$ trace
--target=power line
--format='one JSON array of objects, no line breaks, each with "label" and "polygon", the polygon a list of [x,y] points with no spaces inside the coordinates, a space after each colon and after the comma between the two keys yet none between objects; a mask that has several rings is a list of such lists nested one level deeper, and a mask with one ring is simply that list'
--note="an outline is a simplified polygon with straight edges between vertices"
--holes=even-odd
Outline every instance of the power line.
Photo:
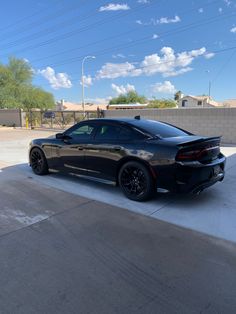
[{"label": "power line", "polygon": [[[49,6],[47,7],[37,11],[34,13],[26,16],[18,20],[13,23],[7,25],[0,29],[0,32],[4,30],[8,29],[21,23],[22,22],[42,13],[43,12],[49,10],[47,9],[51,7],[52,6]],[[59,0],[54,2],[56,3],[52,5],[54,6],[54,5],[58,3],[61,3],[61,0]]]},{"label": "power line", "polygon": [[[200,26],[199,25],[199,21],[197,24],[196,22],[188,25],[180,28],[171,32],[166,32],[162,35],[161,36],[162,38],[165,34],[165,36],[175,33],[185,31],[194,27]],[[130,46],[139,43],[141,41],[149,39],[149,35],[147,39],[147,37],[143,38],[140,40],[135,40],[137,41],[130,43],[132,44],[127,44]],[[208,23],[213,22],[220,19],[218,19],[219,16],[218,16],[215,18],[214,16],[211,20],[211,22],[208,18],[207,21],[205,24],[210,24]],[[115,48],[113,47],[102,51],[100,51],[100,53],[104,53],[106,51],[110,51],[110,50]],[[77,58],[73,58],[72,62],[77,61],[78,61],[78,56]],[[124,47],[124,45],[120,45],[117,47]],[[60,64],[65,64],[66,59],[63,63]],[[200,22],[202,26],[202,21],[200,21]],[[221,19],[222,17],[222,15],[220,15]]]},{"label": "power line", "polygon": [[[45,36],[45,34],[47,34],[60,30],[60,26],[63,27],[72,25],[77,22],[78,22],[78,16],[77,16],[73,18],[59,23],[43,30],[40,30],[39,32],[28,35],[29,36],[22,37],[14,41],[5,44],[5,45],[1,46],[1,50],[4,46],[9,47],[13,46],[18,43],[24,43],[33,39],[37,38],[41,35]],[[74,5],[72,6],[67,8],[67,9],[63,8],[61,11],[48,16],[40,20],[35,21],[31,24],[27,24],[23,29],[18,30],[18,33],[21,33],[30,29],[35,26],[39,26],[44,20],[49,21],[51,21],[53,17],[57,18],[61,16],[65,16],[65,14],[73,10],[78,7],[78,5]],[[90,14],[89,14],[85,16],[81,19],[79,20],[81,21],[85,20],[93,16],[97,12]],[[5,39],[9,39],[9,34],[3,36],[6,36]],[[87,1],[87,0],[82,1],[82,3],[88,2]],[[16,35],[15,31],[11,33]],[[3,42],[4,38],[0,40]]]},{"label": "power line", "polygon": [[[162,38],[175,34],[183,32],[197,27],[206,25],[215,22],[219,20],[219,16],[217,14],[217,16],[210,19],[204,19],[205,23],[203,23],[203,19],[199,22],[192,23],[182,27],[180,27],[172,31],[173,32],[169,31],[161,33],[160,36]],[[138,44],[143,43],[150,40],[152,36],[145,36],[145,37],[135,40],[130,43],[117,45],[115,46],[97,51],[91,51],[91,53],[97,56],[105,55],[107,52],[111,52],[115,49],[120,49],[134,46]],[[50,66],[61,66],[70,63],[75,63],[73,62],[81,61],[84,55],[80,55],[82,56],[79,56],[68,59],[55,63],[50,64]],[[236,13],[233,13],[235,14],[230,13],[230,16],[235,15],[236,15]],[[230,17],[228,16],[228,15],[223,17],[223,19]],[[86,45],[89,46],[94,45],[94,43]],[[124,34],[124,33],[121,34],[117,36],[125,35]],[[100,41],[95,42],[99,44]],[[81,47],[79,48],[81,49],[85,46]],[[114,35],[113,38],[115,37]]]},{"label": "power line", "polygon": [[[92,24],[86,26],[81,29],[82,28],[77,29],[50,39],[35,45],[29,46],[14,52],[12,54],[24,51],[29,49],[33,49],[54,43],[63,39],[65,39],[83,32],[95,27],[97,27],[106,24],[107,22],[116,20],[128,15],[132,14],[137,11],[154,5],[157,3],[159,4],[158,0],[153,0],[152,3],[143,5],[139,5],[133,8],[132,11],[128,12],[119,13],[114,16],[110,16],[104,19],[98,21]],[[6,56],[10,53],[3,55],[1,56]],[[8,49],[7,47],[3,50]]]},{"label": "power line", "polygon": [[[168,60],[170,61],[160,61],[157,63],[152,63],[148,65],[139,66],[129,70],[125,70],[126,73],[131,73],[136,70],[141,70],[147,68],[161,65],[166,64],[173,62],[174,61]],[[221,49],[213,51],[211,51],[215,54],[223,53],[232,50],[236,50],[236,46],[232,47],[226,48],[225,49]],[[74,82],[79,82],[77,81],[81,78],[79,77],[77,78],[69,81]],[[183,58],[180,59],[183,60],[188,59],[192,57],[190,56]],[[111,73],[115,74],[119,74],[121,72],[114,72],[114,71]],[[155,74],[162,74],[162,72],[155,72],[157,73],[152,73]],[[41,84],[41,86],[46,86],[46,84]],[[236,53],[236,51],[233,52]]]},{"label": "power line", "polygon": [[59,55],[64,55],[66,53],[79,50],[83,48],[84,48],[96,45],[97,44],[108,41],[115,38],[123,37],[123,36],[131,33],[137,30],[136,28],[122,33],[104,38],[104,39],[89,43],[89,44],[84,45],[80,47],[74,48],[68,50],[68,49],[64,51],[54,54],[45,57],[41,57],[36,59],[31,60],[31,62],[35,62],[50,58],[55,57]]},{"label": "power line", "polygon": [[[59,55],[63,55],[66,53],[78,50],[101,43],[107,40],[109,40],[113,38],[117,38],[125,35],[134,31],[139,28],[134,28],[136,29],[130,30],[131,31],[121,33],[117,35],[93,42],[90,43],[79,47],[67,50],[54,54],[45,57],[41,57],[36,59],[31,60],[31,62],[36,62],[41,60],[48,59],[51,57],[54,57]],[[159,36],[163,37],[176,32],[179,32],[179,29],[181,30],[183,27],[180,28],[178,28],[173,31],[164,32],[159,35]],[[209,3],[204,6],[203,7],[211,5],[219,1],[217,0],[216,0]],[[196,22],[194,23],[189,24],[185,26],[184,25],[185,28],[190,26],[193,25],[192,28],[200,25],[193,26],[195,25],[192,24],[196,24]],[[204,20],[200,20],[200,23],[202,26],[202,22],[206,21],[207,23],[209,22],[209,18],[208,18]],[[191,11],[196,9],[194,8],[191,9],[187,11],[184,11],[184,13],[190,12]],[[217,15],[217,17],[222,17],[222,13],[221,15]],[[144,38],[148,38],[150,37],[146,37]],[[141,42],[143,39],[142,37]],[[198,23],[199,25],[199,22],[197,22]]]},{"label": "power line", "polygon": [[[197,26],[199,26],[199,21],[197,24],[196,22],[188,25],[183,28],[183,27],[173,30],[175,31],[164,32],[163,35],[161,33],[161,37],[171,35],[171,34],[181,32]],[[31,48],[37,47],[40,45],[37,45],[32,47],[32,46],[19,50],[21,51],[26,49],[28,48],[32,49]],[[149,37],[146,37],[139,40],[142,42],[149,39]],[[70,61],[74,62],[79,59],[77,56],[76,58],[74,58]],[[80,32],[85,30],[89,28],[87,27],[86,27],[81,30],[80,28]],[[219,17],[218,15],[215,19],[215,17],[213,17],[214,21],[215,21],[217,17],[218,19]],[[207,21],[205,24],[207,24],[210,22],[208,18]],[[132,44],[136,44],[140,41],[136,41]],[[203,24],[201,23],[205,20],[201,20],[200,22],[202,26]],[[114,48],[110,48],[106,50],[109,51]],[[93,44],[92,42],[91,44],[85,45],[88,46],[89,46]],[[216,2],[217,1],[213,1],[211,4]],[[46,44],[50,43],[47,40]],[[40,46],[41,46],[46,43],[42,43]],[[60,38],[56,38],[57,41]],[[221,19],[222,18],[222,14],[220,17]],[[99,21],[96,25],[101,22]],[[105,40],[101,40],[100,42],[104,41]],[[119,47],[122,48],[121,44]],[[76,50],[74,49],[73,49],[69,51]],[[98,43],[99,43],[99,41],[95,42]],[[129,43],[128,46],[131,46]],[[119,37],[120,35],[116,36]],[[65,64],[66,62],[62,63]],[[139,8],[139,7],[140,6],[136,7]],[[130,32],[125,32],[128,33]],[[68,34],[63,34],[66,35]],[[50,42],[51,44],[51,39]],[[193,10],[192,8],[191,10]],[[185,12],[187,12],[186,10]],[[60,39],[62,39],[61,37]],[[126,44],[125,46],[127,46]],[[47,56],[46,58],[48,58]],[[43,59],[42,57],[41,59]],[[119,19],[119,16],[118,17]],[[195,24],[197,25],[194,25]],[[70,34],[71,36],[71,33]],[[81,47],[80,48],[81,50]],[[64,52],[63,53],[64,55]]]},{"label": "power line", "polygon": [[223,72],[226,68],[229,63],[230,63],[236,53],[236,50],[234,50],[227,60],[226,60],[215,75],[213,80],[211,80],[211,83],[214,83]]}]

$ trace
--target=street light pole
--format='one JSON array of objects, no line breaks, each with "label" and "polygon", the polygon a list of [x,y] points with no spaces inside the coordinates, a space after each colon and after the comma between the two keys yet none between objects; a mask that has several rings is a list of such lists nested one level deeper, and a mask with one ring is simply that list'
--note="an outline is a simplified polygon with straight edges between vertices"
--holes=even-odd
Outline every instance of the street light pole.
[{"label": "street light pole", "polygon": [[95,59],[95,56],[85,56],[82,61],[81,77],[82,89],[82,103],[83,115],[85,118],[85,106],[84,91],[84,64],[85,60],[90,58]]}]

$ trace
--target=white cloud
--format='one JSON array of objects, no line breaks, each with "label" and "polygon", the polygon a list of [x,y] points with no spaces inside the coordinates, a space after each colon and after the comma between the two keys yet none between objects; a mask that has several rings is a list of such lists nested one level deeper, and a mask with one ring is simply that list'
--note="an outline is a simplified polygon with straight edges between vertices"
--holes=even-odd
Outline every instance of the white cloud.
[{"label": "white cloud", "polygon": [[185,67],[187,68],[183,68],[178,70],[174,70],[167,72],[163,73],[163,77],[173,77],[178,76],[184,74],[193,70],[191,67]]},{"label": "white cloud", "polygon": [[218,12],[221,13],[222,13],[223,9],[220,7],[219,9],[218,7]]},{"label": "white cloud", "polygon": [[159,35],[155,34],[153,34],[152,39],[155,39],[159,38]]},{"label": "white cloud", "polygon": [[[90,75],[86,76],[84,74],[83,79],[85,88],[86,87],[88,87],[92,85],[93,84],[93,80],[91,76]],[[82,82],[79,83],[82,85]]]},{"label": "white cloud", "polygon": [[141,64],[143,68],[143,73],[149,76],[158,73],[162,74],[165,77],[172,76],[176,76],[188,72],[192,70],[191,68],[184,68],[192,63],[195,58],[202,55],[206,52],[206,48],[201,48],[197,50],[187,51],[175,54],[174,50],[170,47],[163,47],[160,52],[161,56],[157,54],[153,54],[145,57]]},{"label": "white cloud", "polygon": [[203,13],[204,12],[203,8],[199,8],[198,11],[199,13]]},{"label": "white cloud", "polygon": [[211,52],[207,52],[209,53],[204,54],[204,56],[206,59],[210,59],[214,57],[215,55],[215,53]]},{"label": "white cloud", "polygon": [[176,91],[176,89],[173,84],[169,81],[165,81],[162,83],[157,83],[154,85],[153,86],[153,92],[156,93],[170,94],[174,94]]},{"label": "white cloud", "polygon": [[194,50],[177,53],[170,47],[163,47],[158,55],[157,53],[146,56],[144,58],[141,62],[133,63],[126,62],[124,63],[107,63],[98,71],[96,75],[97,79],[105,79],[103,78],[112,79],[122,77],[138,76],[142,75],[149,76],[159,74],[164,77],[175,76],[180,75],[193,70],[190,66],[195,59],[201,56],[206,56],[210,53],[206,53],[206,48],[204,47]]},{"label": "white cloud", "polygon": [[230,6],[232,2],[229,0],[224,0],[225,4],[228,6]]},{"label": "white cloud", "polygon": [[176,15],[175,17],[171,19],[172,18],[163,17],[156,21],[161,24],[177,23],[181,21],[180,17]]},{"label": "white cloud", "polygon": [[121,94],[125,94],[131,91],[135,91],[135,86],[130,84],[125,85],[127,86],[121,85],[119,86],[115,84],[111,84],[112,89],[119,95]]},{"label": "white cloud", "polygon": [[117,64],[113,63],[106,63],[106,64],[102,66],[101,70],[98,71],[97,76],[98,79],[107,78],[114,78],[132,76],[139,76],[142,72],[141,70],[137,69],[136,69],[134,65],[128,62],[124,62],[126,63],[121,63]]},{"label": "white cloud", "polygon": [[230,32],[235,33],[236,33],[236,27],[232,27],[234,28],[231,28]]},{"label": "white cloud", "polygon": [[117,4],[111,3],[104,6],[101,6],[99,9],[100,12],[107,11],[113,11],[124,10],[128,10],[131,8],[126,4]]},{"label": "white cloud", "polygon": [[119,53],[115,55],[112,55],[112,58],[116,59],[117,58],[126,58],[124,54]]},{"label": "white cloud", "polygon": [[181,21],[180,17],[176,15],[174,18],[171,18],[163,17],[159,19],[157,19],[151,18],[148,22],[144,22],[140,20],[136,20],[136,23],[140,25],[149,26],[151,25],[156,26],[160,24],[165,24],[176,23],[181,22]]},{"label": "white cloud", "polygon": [[58,73],[56,74],[54,69],[50,67],[48,67],[46,68],[37,72],[43,76],[43,77],[47,79],[53,89],[66,88],[71,88],[72,86],[72,84],[70,80],[68,75],[65,73]]},{"label": "white cloud", "polygon": [[146,4],[151,2],[148,0],[138,0],[137,2],[142,4]]}]

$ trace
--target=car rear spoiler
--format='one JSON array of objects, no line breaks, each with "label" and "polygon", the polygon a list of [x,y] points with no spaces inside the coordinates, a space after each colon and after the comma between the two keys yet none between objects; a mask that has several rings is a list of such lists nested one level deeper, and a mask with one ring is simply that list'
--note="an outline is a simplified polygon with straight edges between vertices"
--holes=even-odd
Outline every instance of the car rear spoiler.
[{"label": "car rear spoiler", "polygon": [[202,143],[209,142],[218,142],[218,145],[220,145],[221,140],[222,136],[217,136],[213,137],[201,137],[195,140],[191,140],[190,138],[187,142],[186,140],[177,144],[178,147],[181,147],[190,146]]}]

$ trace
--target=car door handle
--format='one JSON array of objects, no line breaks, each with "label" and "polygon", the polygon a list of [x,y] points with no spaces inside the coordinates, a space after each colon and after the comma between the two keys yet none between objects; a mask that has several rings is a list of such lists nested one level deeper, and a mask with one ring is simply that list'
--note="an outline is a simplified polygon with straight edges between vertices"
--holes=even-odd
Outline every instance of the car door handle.
[{"label": "car door handle", "polygon": [[114,149],[116,151],[120,151],[121,149],[121,147],[119,146],[115,146]]}]

